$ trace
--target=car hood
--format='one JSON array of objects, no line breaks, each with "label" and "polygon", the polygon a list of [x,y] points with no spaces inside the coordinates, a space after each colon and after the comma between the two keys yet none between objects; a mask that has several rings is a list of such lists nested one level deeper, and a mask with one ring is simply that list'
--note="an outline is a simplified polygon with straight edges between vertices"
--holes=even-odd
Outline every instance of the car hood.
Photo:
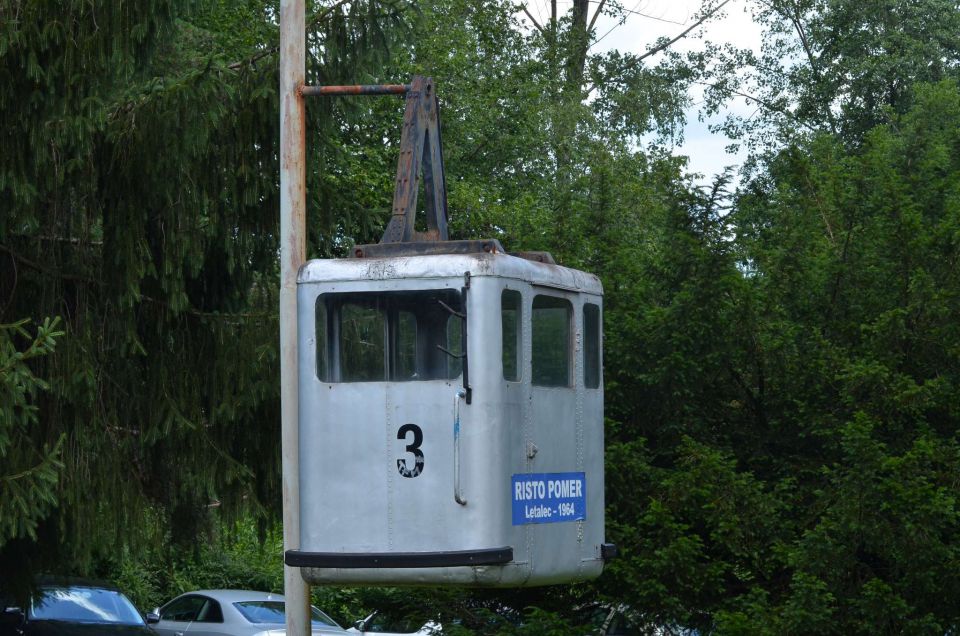
[{"label": "car hood", "polygon": [[[285,636],[287,627],[283,624],[260,624],[262,631],[257,632],[257,636]],[[311,633],[311,636],[342,636],[348,633],[342,629],[330,627],[332,628],[314,628]]]},{"label": "car hood", "polygon": [[37,620],[26,623],[24,633],[28,636],[138,636],[156,636],[147,626],[126,625],[115,625],[94,623],[88,624],[74,623],[52,620]]},{"label": "car hood", "polygon": [[[279,626],[271,629],[266,629],[261,632],[257,632],[257,636],[286,636],[285,626]],[[340,630],[315,629],[311,632],[311,636],[341,636],[347,632]]]}]

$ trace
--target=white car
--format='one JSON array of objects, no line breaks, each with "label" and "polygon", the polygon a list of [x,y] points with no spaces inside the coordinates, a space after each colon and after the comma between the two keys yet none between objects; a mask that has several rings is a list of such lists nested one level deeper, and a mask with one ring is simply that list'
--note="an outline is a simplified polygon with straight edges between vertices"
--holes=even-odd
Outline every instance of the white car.
[{"label": "white car", "polygon": [[[159,636],[285,636],[285,601],[282,595],[255,591],[237,590],[199,590],[181,595],[147,615],[147,622]],[[368,617],[349,630],[344,630],[331,618],[315,607],[311,607],[312,636],[331,636],[361,633],[374,615]],[[430,622],[417,632],[406,634],[377,632],[378,636],[422,636],[441,633],[439,624]]]}]

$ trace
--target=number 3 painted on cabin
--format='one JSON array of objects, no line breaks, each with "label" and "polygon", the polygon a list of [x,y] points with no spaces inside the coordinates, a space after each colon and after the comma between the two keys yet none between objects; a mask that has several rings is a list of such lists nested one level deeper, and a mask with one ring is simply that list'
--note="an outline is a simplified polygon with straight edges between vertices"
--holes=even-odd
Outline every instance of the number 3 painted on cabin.
[{"label": "number 3 painted on cabin", "polygon": [[414,455],[414,465],[412,469],[408,468],[406,459],[397,459],[397,467],[401,476],[408,478],[414,478],[421,474],[424,464],[424,456],[420,448],[423,440],[423,436],[421,428],[415,424],[409,423],[400,427],[397,435],[397,439],[406,441],[407,432],[413,432],[413,442],[407,445],[405,450]]}]

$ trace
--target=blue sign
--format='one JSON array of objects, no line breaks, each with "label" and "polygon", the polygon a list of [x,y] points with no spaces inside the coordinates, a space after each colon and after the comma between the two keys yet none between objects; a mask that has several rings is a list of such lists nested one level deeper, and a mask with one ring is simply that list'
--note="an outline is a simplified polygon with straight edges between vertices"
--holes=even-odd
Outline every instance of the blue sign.
[{"label": "blue sign", "polygon": [[582,520],[586,519],[586,490],[585,473],[581,472],[571,473],[547,473],[513,474],[512,479],[512,525],[561,522]]}]

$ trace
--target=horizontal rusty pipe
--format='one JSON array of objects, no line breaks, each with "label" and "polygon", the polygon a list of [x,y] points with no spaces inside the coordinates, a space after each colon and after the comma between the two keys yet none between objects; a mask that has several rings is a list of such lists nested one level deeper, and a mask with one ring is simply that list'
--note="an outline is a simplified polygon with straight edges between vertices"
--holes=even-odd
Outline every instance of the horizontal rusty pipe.
[{"label": "horizontal rusty pipe", "polygon": [[391,85],[356,85],[334,86],[303,86],[301,89],[301,95],[306,96],[334,96],[357,95],[377,95],[406,94],[410,89],[410,85],[406,84],[395,84]]}]

